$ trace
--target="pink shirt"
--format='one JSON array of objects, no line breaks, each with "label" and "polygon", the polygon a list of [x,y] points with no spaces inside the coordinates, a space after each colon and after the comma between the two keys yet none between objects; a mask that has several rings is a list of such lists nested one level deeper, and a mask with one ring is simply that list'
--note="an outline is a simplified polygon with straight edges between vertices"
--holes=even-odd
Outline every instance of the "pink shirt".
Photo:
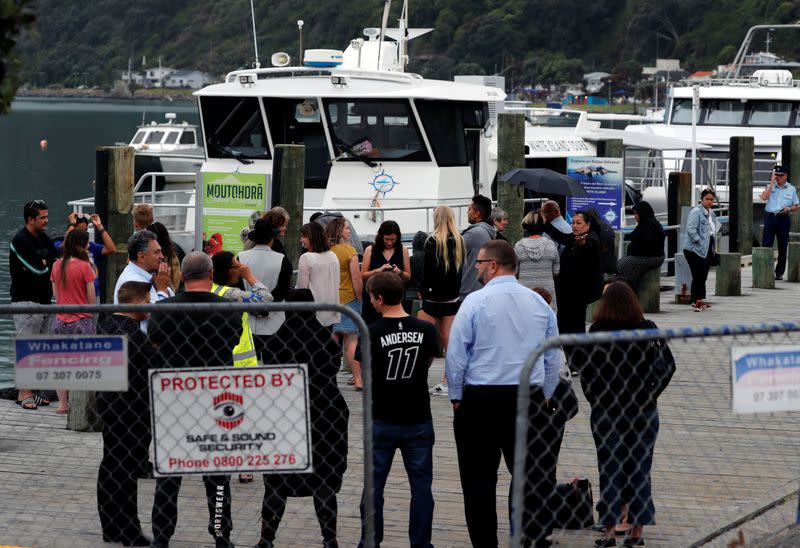
[{"label": "pink shirt", "polygon": [[[66,283],[62,284],[61,270],[63,259],[57,260],[53,266],[50,279],[54,285],[56,300],[56,304],[62,305],[77,304],[88,304],[87,295],[87,284],[93,282],[96,277],[94,270],[89,262],[73,258],[67,262],[67,270]],[[66,322],[73,322],[85,317],[91,317],[90,313],[66,314],[58,313],[56,319]]]}]

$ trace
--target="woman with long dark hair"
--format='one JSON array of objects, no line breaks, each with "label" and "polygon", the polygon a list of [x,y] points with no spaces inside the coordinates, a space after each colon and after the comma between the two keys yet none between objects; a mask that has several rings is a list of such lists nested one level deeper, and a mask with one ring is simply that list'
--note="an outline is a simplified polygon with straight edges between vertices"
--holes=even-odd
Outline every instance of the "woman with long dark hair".
[{"label": "woman with long dark hair", "polygon": [[[624,546],[643,546],[643,526],[655,524],[655,510],[652,498],[650,473],[659,424],[657,400],[668,384],[674,371],[674,361],[665,340],[601,343],[592,347],[573,348],[573,363],[578,369],[585,395],[591,407],[591,427],[597,451],[600,482],[600,495],[597,506],[600,524],[605,525],[605,534],[594,543],[599,548],[615,546],[615,525],[623,522],[625,506],[631,529]],[[652,321],[646,321],[636,295],[627,283],[619,281],[607,285],[593,316],[590,332],[653,329],[657,327]]]},{"label": "woman with long dark hair", "polygon": [[[349,410],[336,382],[342,352],[331,337],[329,330],[321,326],[311,312],[288,311],[284,323],[268,343],[266,364],[308,363],[310,415],[313,464],[313,472],[294,474],[290,473],[268,474],[263,475],[265,489],[261,515],[262,519],[260,540],[256,546],[260,548],[272,548],[286,505],[288,497],[312,497],[325,548],[337,548],[337,494],[341,488],[343,476],[347,467]],[[286,302],[311,302],[315,300],[308,289],[291,290],[286,298]]]},{"label": "woman with long dark hair", "polygon": [[160,222],[156,221],[148,226],[147,229],[155,234],[162,251],[165,262],[170,268],[170,288],[177,293],[180,287],[181,281],[181,270],[180,266],[182,258],[179,255],[177,247],[171,239],[168,229]]},{"label": "woman with long dark hair", "polygon": [[712,307],[705,301],[706,295],[706,281],[710,267],[714,259],[715,251],[716,218],[712,208],[715,197],[714,190],[706,189],[701,192],[701,203],[692,208],[687,219],[686,230],[683,246],[684,255],[692,273],[691,293],[692,309],[698,313]]},{"label": "woman with long dark hair", "polygon": [[[88,256],[89,238],[88,232],[81,230],[73,230],[66,234],[62,248],[62,258],[57,260],[53,266],[50,279],[53,287],[57,305],[87,305],[95,303],[95,290],[94,283],[96,272]],[[53,334],[66,335],[82,335],[96,333],[95,320],[90,313],[79,312],[77,313],[58,313],[53,321],[51,330]],[[57,390],[59,403],[57,413],[64,414],[68,412],[68,390]]]},{"label": "woman with long dark hair", "polygon": [[637,224],[632,233],[625,238],[630,240],[626,256],[618,261],[618,277],[625,279],[637,290],[641,277],[649,271],[660,267],[665,259],[664,249],[665,233],[661,224],[656,218],[652,207],[647,201],[639,201],[633,208]]},{"label": "woman with long dark hair", "polygon": [[598,234],[599,228],[586,212],[580,211],[574,214],[572,220],[572,234],[563,234],[548,221],[543,230],[556,242],[565,246],[560,257],[560,271],[555,283],[558,310],[557,314],[559,333],[583,333],[586,329],[586,310],[588,305],[599,298],[602,290],[603,272],[601,261],[601,246]]},{"label": "woman with long dark hair", "polygon": [[[298,264],[298,275],[296,289],[310,289],[315,302],[339,304],[340,264],[336,254],[332,253],[325,231],[321,225],[315,222],[303,224],[300,231],[301,237],[301,243],[306,252],[301,255]],[[324,311],[318,311],[316,316],[320,324],[330,329],[333,325],[339,321],[341,316],[338,312]]]},{"label": "woman with long dark hair", "polygon": [[[402,244],[402,234],[399,226],[394,220],[388,220],[381,224],[375,238],[375,243],[367,247],[364,253],[361,270],[362,279],[366,285],[368,279],[379,272],[390,271],[397,273],[406,282],[411,279],[410,259],[408,251]],[[367,325],[379,319],[380,315],[376,311],[367,297],[362,304],[362,316]]]}]

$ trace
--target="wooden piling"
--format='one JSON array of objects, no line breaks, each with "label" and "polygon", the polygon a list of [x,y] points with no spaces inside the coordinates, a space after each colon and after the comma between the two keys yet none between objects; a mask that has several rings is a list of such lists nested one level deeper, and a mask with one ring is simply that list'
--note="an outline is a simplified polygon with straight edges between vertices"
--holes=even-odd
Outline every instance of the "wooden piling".
[{"label": "wooden piling", "polygon": [[305,145],[280,144],[275,146],[275,156],[273,164],[273,184],[278,192],[273,194],[275,201],[273,205],[280,205],[288,211],[290,219],[284,239],[284,245],[287,257],[292,264],[294,269],[297,269],[300,253],[300,229],[303,223],[305,164]]},{"label": "wooden piling", "polygon": [[791,242],[788,244],[787,257],[787,262],[786,281],[795,283],[800,282],[800,242]]},{"label": "wooden piling", "polygon": [[624,148],[622,139],[608,139],[604,140],[597,140],[596,153],[597,157],[601,157],[624,158]]},{"label": "wooden piling", "polygon": [[[133,222],[131,212],[134,201],[134,148],[126,146],[96,148],[95,201],[95,210],[117,246],[117,252],[106,257],[105,263],[99,270],[102,302],[113,302],[114,287],[120,274],[127,264],[127,241],[133,232]],[[102,425],[96,410],[96,395],[94,391],[71,391],[69,397],[69,410],[67,418],[67,429],[82,432],[95,432],[100,430]],[[96,241],[102,242],[101,235],[95,234]]]},{"label": "wooden piling", "polygon": [[774,275],[775,262],[774,253],[772,248],[760,247],[754,247],[752,251],[752,268],[753,288],[771,289],[775,289],[775,273]]},{"label": "wooden piling", "polygon": [[[524,167],[524,149],[525,119],[523,114],[517,114],[499,113],[498,118],[498,153],[497,166],[498,174],[502,174],[512,169]],[[512,245],[523,237],[521,224],[524,213],[524,190],[511,184],[497,183],[497,205],[507,212],[509,222],[504,232],[505,237]]]},{"label": "wooden piling", "polygon": [[[669,174],[667,194],[667,222],[669,226],[681,225],[681,213],[683,206],[692,206],[692,186],[691,173],[683,172],[673,172]],[[682,243],[680,240],[680,232],[676,230],[669,230],[667,234],[668,253],[671,258],[680,252]],[[668,276],[675,276],[675,263],[668,263],[667,268],[667,272]]]},{"label": "wooden piling", "polygon": [[749,254],[752,250],[753,222],[753,199],[754,137],[730,137],[729,202],[730,229],[729,236],[729,251],[733,253]]},{"label": "wooden piling", "polygon": [[650,270],[645,273],[640,280],[637,296],[644,313],[659,313],[660,311],[661,266]]},{"label": "wooden piling", "polygon": [[719,253],[720,264],[716,269],[716,282],[715,295],[720,296],[741,296],[741,254],[737,253]]}]

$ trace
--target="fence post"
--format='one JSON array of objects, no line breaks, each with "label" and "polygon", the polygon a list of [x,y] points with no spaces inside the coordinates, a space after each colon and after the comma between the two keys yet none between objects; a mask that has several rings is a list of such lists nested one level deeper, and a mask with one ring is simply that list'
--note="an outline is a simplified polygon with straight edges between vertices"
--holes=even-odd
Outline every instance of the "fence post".
[{"label": "fence post", "polygon": [[730,137],[729,197],[729,251],[735,253],[748,254],[752,252],[753,229],[753,199],[754,137]]},{"label": "fence post", "polygon": [[[512,169],[524,167],[524,145],[525,119],[523,114],[517,114],[499,113],[498,118],[498,153],[497,166],[498,174],[502,174]],[[521,223],[524,210],[524,190],[511,184],[497,183],[497,205],[507,212],[509,222],[505,230],[504,236],[512,245],[522,237]]]},{"label": "fence post", "polygon": [[[673,226],[681,224],[681,213],[683,206],[692,206],[692,187],[691,174],[684,172],[671,172],[669,176],[667,192],[667,211],[668,217],[667,221],[668,225]],[[680,238],[680,230],[671,230],[667,232],[668,250],[668,256],[673,257],[679,252]],[[668,269],[667,276],[675,276],[675,263],[668,263]]]},{"label": "fence post", "polygon": [[715,295],[720,296],[741,296],[741,254],[737,253],[719,253],[720,263],[716,270],[716,280]]},{"label": "fence post", "polygon": [[788,244],[787,257],[787,282],[800,282],[800,242],[791,242]]},{"label": "fence post", "polygon": [[[782,156],[783,164],[789,167],[789,176],[793,183],[800,183],[800,136],[792,135],[784,135],[782,138]],[[791,221],[790,232],[800,233],[800,215],[795,214],[790,216]],[[790,237],[790,242],[794,239]]]},{"label": "fence post", "polygon": [[774,261],[775,261],[773,248],[759,247],[754,247],[752,251],[752,288],[775,289],[775,277],[774,270],[775,266]]},{"label": "fence post", "polygon": [[275,201],[274,205],[280,205],[288,211],[290,219],[284,240],[287,257],[295,269],[297,268],[300,254],[300,229],[303,223],[303,192],[305,176],[305,145],[280,144],[275,146],[275,155],[273,173],[273,187],[278,192],[273,194]]}]

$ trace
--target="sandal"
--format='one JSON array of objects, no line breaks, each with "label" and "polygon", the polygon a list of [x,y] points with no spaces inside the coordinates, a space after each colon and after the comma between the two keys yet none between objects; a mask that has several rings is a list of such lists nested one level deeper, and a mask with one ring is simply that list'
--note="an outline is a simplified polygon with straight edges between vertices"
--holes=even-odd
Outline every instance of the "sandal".
[{"label": "sandal", "polygon": [[354,377],[350,377],[347,381],[347,384],[352,386],[353,385],[355,384],[355,380]]},{"label": "sandal", "polygon": [[614,536],[606,537],[608,536],[603,536],[594,541],[594,548],[607,548],[616,547],[616,540]]},{"label": "sandal", "polygon": [[623,547],[628,548],[645,548],[645,543],[643,537],[634,538],[632,537],[627,537],[623,543]]},{"label": "sandal", "polygon": [[40,394],[38,394],[34,396],[34,401],[37,406],[49,406],[51,402],[45,398]]},{"label": "sandal", "polygon": [[20,406],[25,410],[38,410],[38,405],[37,405],[34,397],[28,397],[22,400],[16,400],[16,404]]}]

